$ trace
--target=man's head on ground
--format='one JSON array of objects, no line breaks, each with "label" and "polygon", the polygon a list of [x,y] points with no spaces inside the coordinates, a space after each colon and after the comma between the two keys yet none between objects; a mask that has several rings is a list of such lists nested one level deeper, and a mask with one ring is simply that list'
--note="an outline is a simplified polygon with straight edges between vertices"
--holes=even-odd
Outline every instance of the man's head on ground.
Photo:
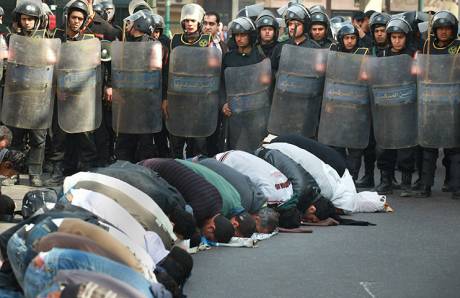
[{"label": "man's head on ground", "polygon": [[258,233],[262,233],[269,234],[271,233],[278,227],[279,223],[279,214],[274,210],[272,208],[264,207],[257,214],[253,214],[252,216],[255,221],[256,225],[256,229]]},{"label": "man's head on ground", "polygon": [[336,218],[337,216],[337,212],[335,207],[330,200],[328,200],[324,198],[321,198],[317,201],[307,209],[303,216],[303,221],[314,223],[317,223],[323,220],[330,218]]},{"label": "man's head on ground", "polygon": [[285,210],[279,211],[280,216],[279,217],[279,226],[283,228],[290,229],[297,228],[300,226],[301,222],[301,216],[302,218],[300,211],[295,207]]},{"label": "man's head on ground", "polygon": [[248,238],[251,237],[254,232],[256,232],[256,223],[249,213],[245,212],[242,213],[231,218],[230,221],[232,224],[235,230],[235,236],[238,237]]},{"label": "man's head on ground", "polygon": [[190,239],[196,230],[196,223],[193,215],[189,213],[180,207],[176,206],[176,207],[172,212],[169,217],[174,226],[174,231],[177,236],[182,239]]},{"label": "man's head on ground", "polygon": [[15,205],[14,200],[12,199],[8,196],[1,194],[0,195],[0,221],[4,221],[8,222],[12,221],[14,217]]},{"label": "man's head on ground", "polygon": [[226,218],[222,214],[218,214],[211,218],[206,220],[201,229],[202,233],[206,238],[211,241],[223,243],[228,243],[235,234],[235,230],[232,223]]},{"label": "man's head on ground", "polygon": [[34,190],[27,192],[24,196],[22,203],[22,214],[24,219],[31,217],[35,212],[42,208],[46,211],[52,209],[55,205],[57,201],[57,195],[55,191],[51,189],[37,189],[39,190]]}]

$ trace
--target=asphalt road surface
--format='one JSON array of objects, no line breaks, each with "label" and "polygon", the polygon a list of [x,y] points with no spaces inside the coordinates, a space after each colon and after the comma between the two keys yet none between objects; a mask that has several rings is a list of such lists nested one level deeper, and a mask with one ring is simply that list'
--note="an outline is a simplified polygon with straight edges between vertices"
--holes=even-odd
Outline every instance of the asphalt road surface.
[{"label": "asphalt road surface", "polygon": [[[400,198],[397,193],[388,197],[389,203],[396,211],[391,214],[356,214],[353,218],[369,221],[378,225],[367,227],[341,226],[335,227],[313,227],[313,234],[280,234],[270,239],[260,242],[258,248],[216,248],[193,255],[195,263],[191,277],[185,286],[185,294],[191,297],[460,297],[460,201],[451,200],[450,194],[439,191],[441,182],[439,177],[432,197],[424,199],[408,198]],[[443,179],[444,170],[439,176]]]}]

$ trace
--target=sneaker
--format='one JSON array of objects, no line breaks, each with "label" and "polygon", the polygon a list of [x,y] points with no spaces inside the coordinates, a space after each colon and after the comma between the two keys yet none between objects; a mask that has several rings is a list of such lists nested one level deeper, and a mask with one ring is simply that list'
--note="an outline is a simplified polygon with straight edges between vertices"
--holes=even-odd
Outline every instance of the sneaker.
[{"label": "sneaker", "polygon": [[1,185],[4,186],[12,186],[17,184],[18,182],[18,176],[14,175],[16,176],[8,177],[2,180]]}]

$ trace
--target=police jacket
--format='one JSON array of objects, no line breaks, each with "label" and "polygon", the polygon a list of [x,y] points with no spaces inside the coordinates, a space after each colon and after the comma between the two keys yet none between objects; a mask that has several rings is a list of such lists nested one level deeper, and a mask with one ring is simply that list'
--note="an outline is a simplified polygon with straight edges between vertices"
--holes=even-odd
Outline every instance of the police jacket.
[{"label": "police jacket", "polygon": [[[282,47],[286,44],[294,45],[303,47],[312,48],[319,48],[318,44],[313,43],[309,36],[305,35],[306,39],[302,41],[303,42],[297,44],[294,39],[291,38],[283,42],[278,44],[273,51],[271,58],[272,66],[273,71],[277,71],[279,67],[279,62],[281,57]],[[300,56],[299,59],[301,58]]]},{"label": "police jacket", "polygon": [[239,192],[241,200],[241,204],[246,211],[251,214],[257,214],[262,207],[266,206],[267,202],[267,199],[261,190],[254,184],[251,181],[247,176],[228,166],[212,158],[206,158],[199,161],[200,164],[212,170],[223,177]]},{"label": "police jacket", "polygon": [[261,48],[253,45],[250,53],[240,53],[237,48],[226,53],[223,57],[222,68],[223,70],[228,67],[238,67],[250,65],[259,63],[266,57]]},{"label": "police jacket", "polygon": [[460,50],[460,40],[458,39],[454,39],[447,45],[443,47],[438,46],[438,41],[434,38],[432,38],[428,44],[428,40],[425,41],[423,47],[422,53],[427,55],[429,50],[429,54],[434,55],[438,55],[447,54],[454,55],[459,54]]},{"label": "police jacket", "polygon": [[256,155],[272,165],[282,172],[287,177],[291,183],[293,188],[293,195],[291,199],[280,206],[278,208],[282,210],[286,210],[291,208],[296,207],[303,213],[310,206],[321,197],[320,193],[321,191],[318,185],[312,176],[300,165],[278,150],[263,148],[263,147],[257,150]]}]

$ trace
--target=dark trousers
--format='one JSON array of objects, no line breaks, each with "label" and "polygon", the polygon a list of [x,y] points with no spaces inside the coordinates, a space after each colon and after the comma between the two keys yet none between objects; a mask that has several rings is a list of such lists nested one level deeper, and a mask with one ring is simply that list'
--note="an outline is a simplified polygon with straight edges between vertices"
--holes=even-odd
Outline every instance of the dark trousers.
[{"label": "dark trousers", "polygon": [[171,156],[171,149],[169,148],[168,139],[170,139],[169,133],[164,122],[163,123],[162,129],[160,132],[156,133],[153,135],[155,144],[158,152],[158,156],[162,158],[170,158]]},{"label": "dark trousers", "polygon": [[30,147],[28,155],[28,171],[30,175],[41,175],[42,171],[45,154],[45,147],[47,131],[46,129],[36,129],[30,130],[10,127],[13,134],[13,140],[11,145],[11,149],[12,149],[24,152],[26,139],[28,140],[28,144]]},{"label": "dark trousers", "polygon": [[206,138],[191,138],[181,137],[170,135],[172,153],[175,158],[183,159],[184,157],[183,150],[184,152],[184,145],[187,144],[186,153],[186,158],[187,158],[202,154],[203,155],[207,155],[207,143]]},{"label": "dark trousers", "polygon": [[119,134],[117,140],[115,150],[116,155],[118,160],[124,160],[129,161],[134,163],[143,160],[159,156],[158,155],[153,144],[153,134]]},{"label": "dark trousers", "polygon": [[58,163],[63,163],[64,159],[66,145],[66,137],[67,133],[66,133],[60,128],[58,122],[57,105],[55,102],[54,109],[53,118],[51,130],[48,136],[48,139],[46,155],[46,160],[53,163],[53,164]]},{"label": "dark trousers", "polygon": [[402,172],[409,173],[413,173],[415,168],[415,147],[410,148],[398,149],[377,149],[377,168],[382,171],[387,172],[393,172],[398,164],[398,169]]},{"label": "dark trousers", "polygon": [[[444,149],[445,161],[445,165],[448,165],[446,172],[449,178],[449,186],[452,191],[460,191],[460,148],[450,148],[448,149]],[[429,187],[433,186],[436,168],[436,164],[439,153],[439,149],[429,148],[422,148],[423,152],[422,169],[422,174],[421,181],[424,185]]]},{"label": "dark trousers", "polygon": [[95,141],[94,132],[86,132],[82,133],[67,134],[66,138],[65,165],[66,172],[71,173],[77,171],[85,171],[97,166],[98,150]]},{"label": "dark trousers", "polygon": [[102,121],[100,126],[95,132],[95,143],[98,149],[97,152],[97,158],[99,166],[103,166],[109,163],[114,155],[115,139],[115,134],[112,127],[112,112],[111,107],[109,102],[103,101],[102,108]]}]

